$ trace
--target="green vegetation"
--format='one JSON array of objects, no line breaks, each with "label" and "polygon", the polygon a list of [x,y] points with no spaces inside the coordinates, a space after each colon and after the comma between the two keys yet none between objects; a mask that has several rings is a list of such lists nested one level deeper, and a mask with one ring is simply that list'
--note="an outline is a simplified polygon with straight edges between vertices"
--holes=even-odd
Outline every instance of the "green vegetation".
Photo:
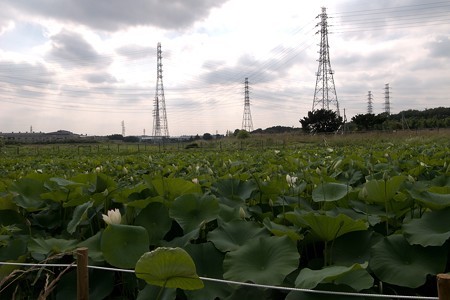
[{"label": "green vegetation", "polygon": [[[450,209],[450,145],[447,131],[421,134],[414,133],[314,136],[285,135],[237,140],[237,138],[198,142],[198,148],[175,145],[145,147],[136,145],[78,147],[16,148],[3,148],[0,173],[0,261],[70,263],[74,260],[73,251],[79,247],[89,247],[89,264],[135,270],[136,274],[90,269],[90,298],[95,299],[243,299],[297,299],[305,293],[257,289],[199,280],[197,276],[300,288],[373,293],[436,296],[435,274],[449,271]],[[35,299],[44,292],[50,299],[75,298],[76,270],[57,267],[32,269],[0,265],[0,299]],[[322,295],[308,294],[307,299],[324,299]]]}]

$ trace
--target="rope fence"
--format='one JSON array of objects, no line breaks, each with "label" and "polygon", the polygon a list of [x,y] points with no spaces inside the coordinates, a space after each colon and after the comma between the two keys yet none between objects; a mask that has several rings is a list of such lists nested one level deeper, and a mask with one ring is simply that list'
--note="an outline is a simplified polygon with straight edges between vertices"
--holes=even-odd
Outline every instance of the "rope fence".
[{"label": "rope fence", "polygon": [[[446,274],[438,274],[438,291],[439,297],[414,296],[400,295],[373,294],[365,293],[356,293],[318,290],[295,288],[242,282],[220,279],[204,277],[199,277],[201,280],[206,281],[257,288],[274,289],[286,291],[301,292],[328,295],[355,297],[365,297],[385,299],[406,299],[429,300],[450,300],[450,275]],[[79,269],[84,267],[80,263],[80,255],[81,257],[81,263],[88,269],[94,269],[118,272],[135,273],[134,270],[87,265],[87,249],[81,249],[77,252],[78,256],[77,263],[67,264],[43,263],[27,263],[5,262],[0,262],[0,265],[7,265],[27,267],[75,267]],[[88,299],[88,286],[86,282],[88,281],[87,275],[80,274],[80,270],[77,273],[77,285],[80,293],[84,293],[86,296],[79,296],[78,299]],[[80,276],[86,277],[80,280]]]}]

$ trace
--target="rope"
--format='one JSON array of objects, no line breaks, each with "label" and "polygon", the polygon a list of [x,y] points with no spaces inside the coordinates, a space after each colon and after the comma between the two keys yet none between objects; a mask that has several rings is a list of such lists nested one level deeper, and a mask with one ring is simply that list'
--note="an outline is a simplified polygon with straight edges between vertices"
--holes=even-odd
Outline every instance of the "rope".
[{"label": "rope", "polygon": [[[380,294],[358,293],[342,292],[330,291],[316,290],[296,288],[285,287],[279,286],[265,285],[253,283],[249,283],[234,281],[219,279],[204,277],[199,277],[199,279],[206,281],[230,284],[244,286],[259,288],[271,289],[275,289],[287,291],[301,292],[321,294],[346,296],[357,297],[385,298],[394,299],[406,299],[429,300],[439,300],[439,297],[412,296],[402,295],[388,295]],[[24,263],[4,262],[0,262],[0,265],[32,266],[37,267],[76,267],[76,264],[54,264]],[[111,271],[131,273],[135,273],[134,270],[121,269],[108,267],[94,266],[87,265],[89,269],[97,269]]]}]

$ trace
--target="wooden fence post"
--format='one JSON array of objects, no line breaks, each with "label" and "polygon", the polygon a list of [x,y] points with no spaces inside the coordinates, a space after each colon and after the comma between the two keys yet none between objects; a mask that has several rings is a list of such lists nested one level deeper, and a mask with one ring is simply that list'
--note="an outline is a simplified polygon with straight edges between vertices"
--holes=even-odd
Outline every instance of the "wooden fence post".
[{"label": "wooden fence post", "polygon": [[89,300],[89,287],[88,264],[88,248],[82,247],[84,248],[78,248],[76,254],[77,252],[77,300]]},{"label": "wooden fence post", "polygon": [[450,274],[438,274],[437,276],[437,280],[438,296],[439,300],[450,300]]}]

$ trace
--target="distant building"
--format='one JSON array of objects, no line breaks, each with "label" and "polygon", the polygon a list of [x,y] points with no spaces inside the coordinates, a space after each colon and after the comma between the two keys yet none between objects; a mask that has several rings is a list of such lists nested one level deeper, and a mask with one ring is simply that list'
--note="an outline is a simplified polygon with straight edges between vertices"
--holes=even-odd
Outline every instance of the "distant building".
[{"label": "distant building", "polygon": [[81,137],[79,134],[75,134],[69,131],[63,130],[57,130],[59,131],[49,133],[37,132],[13,133],[15,132],[9,133],[0,133],[0,138],[1,136],[5,143],[50,143],[65,142],[80,141]]}]

